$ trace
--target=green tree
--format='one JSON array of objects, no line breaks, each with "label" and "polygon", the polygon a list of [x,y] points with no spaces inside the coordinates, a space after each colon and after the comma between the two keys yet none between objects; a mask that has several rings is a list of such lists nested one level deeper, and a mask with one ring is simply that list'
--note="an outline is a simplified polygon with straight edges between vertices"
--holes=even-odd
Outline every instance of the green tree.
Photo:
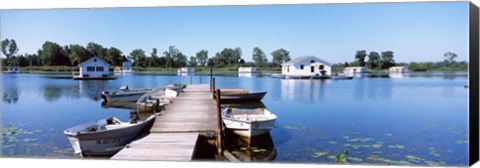
[{"label": "green tree", "polygon": [[159,66],[159,58],[157,54],[158,52],[156,48],[152,48],[152,51],[148,62],[148,66]]},{"label": "green tree", "polygon": [[368,56],[368,60],[366,64],[369,69],[374,69],[378,67],[379,63],[380,57],[378,53],[374,51],[370,52]]},{"label": "green tree", "polygon": [[164,52],[165,62],[165,67],[183,67],[187,65],[187,57],[180,52],[175,46],[170,46],[168,51],[166,51]]},{"label": "green tree", "polygon": [[253,50],[252,58],[255,63],[256,66],[259,67],[263,67],[267,62],[268,64],[268,59],[267,59],[265,54],[259,47],[255,47]]},{"label": "green tree", "polygon": [[382,69],[386,69],[391,67],[395,65],[394,56],[394,55],[393,51],[385,51],[381,53],[381,60],[379,62],[379,67]]},{"label": "green tree", "polygon": [[124,58],[122,51],[114,47],[111,47],[107,49],[107,54],[106,58],[109,60],[105,60],[109,63],[116,66],[121,66],[123,62],[124,61],[128,60]]},{"label": "green tree", "polygon": [[200,66],[206,66],[206,65],[208,58],[208,51],[206,50],[202,50],[198,52],[197,51],[196,56],[197,62],[199,65]]},{"label": "green tree", "polygon": [[196,67],[197,65],[197,61],[196,57],[191,56],[189,61],[188,64],[189,67]]},{"label": "green tree", "polygon": [[81,63],[89,58],[89,53],[87,49],[82,46],[77,44],[72,44],[74,45],[70,45],[69,49],[70,51],[68,56],[70,61],[70,65],[77,65]]},{"label": "green tree", "polygon": [[107,55],[107,49],[102,47],[102,45],[92,42],[91,42],[87,44],[86,48],[89,52],[90,53],[90,57],[96,56],[107,61],[108,62],[107,60],[111,60],[109,58],[105,58]]},{"label": "green tree", "polygon": [[278,49],[272,52],[271,54],[273,58],[272,57],[272,62],[274,66],[279,66],[283,63],[287,62],[291,60],[289,53],[290,52],[282,48],[280,49]]},{"label": "green tree", "polygon": [[452,52],[446,52],[444,55],[444,61],[446,65],[446,66],[450,66],[454,64],[455,63],[455,59],[457,56],[458,55]]},{"label": "green tree", "polygon": [[65,55],[65,52],[63,47],[56,43],[48,41],[46,41],[42,46],[41,54],[39,55],[42,63],[44,65],[50,66],[53,65],[69,65],[70,63],[70,61],[67,55]]},{"label": "green tree", "polygon": [[367,55],[366,51],[364,50],[357,50],[355,56],[355,61],[356,61],[358,66],[362,66],[362,67],[366,65],[365,59]]},{"label": "green tree", "polygon": [[138,66],[142,67],[146,67],[147,65],[145,51],[141,49],[136,49],[132,51],[129,55],[129,59],[133,60],[134,61],[134,65],[138,67]]},{"label": "green tree", "polygon": [[18,47],[15,40],[14,39],[8,40],[10,39],[6,39],[1,42],[1,52],[6,56],[5,61],[6,65],[10,65],[11,63],[11,57],[13,57],[18,51]]},{"label": "green tree", "polygon": [[213,61],[212,63],[219,66],[228,65],[239,63],[242,53],[241,49],[238,47],[234,49],[228,48],[224,48],[222,51],[215,54],[215,59],[211,60]]}]

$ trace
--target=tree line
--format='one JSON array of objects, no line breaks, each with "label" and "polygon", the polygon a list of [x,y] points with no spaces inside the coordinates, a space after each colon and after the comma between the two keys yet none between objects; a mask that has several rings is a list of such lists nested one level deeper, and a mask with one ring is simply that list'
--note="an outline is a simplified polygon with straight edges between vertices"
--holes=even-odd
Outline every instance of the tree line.
[{"label": "tree line", "polygon": [[335,64],[332,65],[333,68],[340,69],[347,67],[351,67],[355,66],[366,67],[372,70],[384,70],[389,68],[393,66],[405,66],[408,70],[413,71],[468,71],[468,63],[465,61],[458,62],[454,60],[459,56],[452,52],[447,52],[443,55],[444,61],[438,62],[420,62],[400,63],[396,63],[394,59],[394,51],[386,51],[379,53],[375,51],[372,51],[368,53],[364,50],[357,50],[354,57],[354,61]]},{"label": "tree line", "polygon": [[15,39],[6,39],[1,42],[1,51],[6,56],[2,60],[2,65],[13,66],[76,66],[92,57],[96,56],[104,60],[111,65],[116,66],[121,66],[123,61],[132,61],[134,66],[139,67],[154,67],[173,68],[189,66],[194,67],[209,66],[222,67],[235,66],[233,65],[244,66],[269,67],[277,67],[281,64],[290,60],[289,51],[281,48],[272,52],[272,61],[269,62],[267,56],[259,47],[254,47],[252,57],[253,62],[245,62],[242,56],[242,51],[240,47],[234,48],[225,48],[221,51],[216,53],[213,57],[209,58],[207,49],[196,52],[195,56],[187,56],[174,46],[169,46],[169,49],[160,54],[156,48],[152,48],[151,52],[148,55],[144,49],[135,49],[128,54],[124,54],[121,50],[115,47],[105,47],[97,43],[91,42],[84,46],[77,44],[73,44],[62,46],[54,42],[46,41],[36,53],[30,54],[25,54],[17,55],[18,49]]}]

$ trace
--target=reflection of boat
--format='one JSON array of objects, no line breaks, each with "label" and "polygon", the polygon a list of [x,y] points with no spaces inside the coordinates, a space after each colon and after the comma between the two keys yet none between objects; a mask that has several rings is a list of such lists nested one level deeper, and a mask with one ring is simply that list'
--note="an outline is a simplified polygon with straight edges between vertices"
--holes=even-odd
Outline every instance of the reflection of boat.
[{"label": "reflection of boat", "polygon": [[137,101],[141,96],[150,91],[138,91],[126,92],[110,93],[106,91],[102,91],[101,93],[101,97],[106,101]]},{"label": "reflection of boat", "polygon": [[144,121],[136,121],[136,117],[129,122],[122,122],[118,119],[114,117],[83,124],[65,130],[64,133],[68,138],[76,154],[87,155],[112,155],[119,151],[127,144],[136,139],[144,133],[147,133],[153,124],[155,119],[156,115],[152,115]]},{"label": "reflection of boat", "polygon": [[249,93],[248,90],[242,89],[220,89],[221,96],[220,97],[222,101],[227,101],[225,102],[234,101],[259,101],[264,97],[267,92],[259,92]]},{"label": "reflection of boat", "polygon": [[229,103],[221,103],[221,106],[225,108],[229,107],[234,108],[266,108],[265,104],[261,101],[256,101],[258,102],[245,102]]},{"label": "reflection of boat", "polygon": [[139,112],[157,112],[163,110],[167,104],[171,103],[171,101],[179,94],[175,91],[170,89],[163,89],[161,90],[156,90],[145,94],[138,99],[136,103],[136,107]]},{"label": "reflection of boat", "polygon": [[335,80],[348,80],[353,79],[353,76],[348,76],[341,75],[337,76],[333,76],[332,79]]},{"label": "reflection of boat", "polygon": [[136,102],[128,102],[112,101],[103,101],[101,104],[102,107],[105,108],[111,108],[128,109],[135,110],[137,109]]},{"label": "reflection of boat", "polygon": [[274,127],[277,116],[264,108],[247,109],[233,108],[226,108],[222,113],[222,119],[227,129],[231,129],[235,133],[243,137],[252,137],[260,135],[268,132]]},{"label": "reflection of boat", "polygon": [[274,145],[271,135],[268,133],[251,138],[247,141],[245,141],[241,138],[238,138],[234,135],[229,135],[227,131],[226,136],[227,136],[226,141],[227,146],[224,151],[224,155],[227,161],[238,162],[261,161],[271,161],[275,159],[277,152]]}]

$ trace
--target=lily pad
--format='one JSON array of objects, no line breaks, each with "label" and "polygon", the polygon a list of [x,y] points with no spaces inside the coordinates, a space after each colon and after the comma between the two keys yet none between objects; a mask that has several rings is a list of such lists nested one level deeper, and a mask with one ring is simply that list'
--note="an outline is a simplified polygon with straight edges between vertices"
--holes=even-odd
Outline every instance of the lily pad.
[{"label": "lily pad", "polygon": [[454,142],[457,144],[469,144],[469,141],[467,140],[458,140]]},{"label": "lily pad", "polygon": [[382,146],[382,144],[374,144],[373,143],[372,148],[381,148]]},{"label": "lily pad", "polygon": [[388,145],[388,148],[397,149],[404,149],[404,146],[402,145],[396,144],[398,145]]},{"label": "lily pad", "polygon": [[296,130],[300,128],[292,126],[286,125],[284,125],[283,128],[292,130]]},{"label": "lily pad", "polygon": [[347,139],[351,138],[348,136],[343,136],[343,138]]},{"label": "lily pad", "polygon": [[311,156],[315,158],[327,156],[328,154],[328,152],[316,152]]},{"label": "lily pad", "polygon": [[330,141],[327,143],[332,144],[337,144],[337,142],[335,141]]},{"label": "lily pad", "polygon": [[347,157],[347,159],[353,161],[358,162],[362,162],[363,160],[363,159],[355,157]]},{"label": "lily pad", "polygon": [[445,162],[434,160],[436,161],[424,161],[427,165],[432,166],[441,166],[447,164]]},{"label": "lily pad", "polygon": [[386,133],[383,135],[388,136],[392,136],[392,134],[390,133]]},{"label": "lily pad", "polygon": [[355,139],[350,139],[347,141],[352,142],[365,142],[372,141],[375,139],[371,138],[353,138]]},{"label": "lily pad", "polygon": [[409,161],[418,163],[424,160],[423,158],[411,155],[407,155],[405,156]]}]

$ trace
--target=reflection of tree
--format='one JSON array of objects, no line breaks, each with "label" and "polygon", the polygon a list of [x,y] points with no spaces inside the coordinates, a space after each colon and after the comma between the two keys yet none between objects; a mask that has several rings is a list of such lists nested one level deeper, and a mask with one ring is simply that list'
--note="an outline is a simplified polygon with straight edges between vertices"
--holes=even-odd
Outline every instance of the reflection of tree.
[{"label": "reflection of tree", "polygon": [[103,80],[80,80],[79,83],[79,91],[82,96],[86,96],[92,99],[93,100],[97,101],[101,99],[101,92],[107,90],[107,82],[109,81]]},{"label": "reflection of tree", "polygon": [[44,93],[43,95],[45,100],[51,102],[49,101],[54,101],[60,99],[62,95],[62,89],[57,86],[47,85],[43,88]]},{"label": "reflection of tree", "polygon": [[9,104],[12,103],[16,103],[18,100],[20,96],[20,92],[19,91],[16,87],[11,87],[13,88],[7,88],[3,89],[3,101]]}]

